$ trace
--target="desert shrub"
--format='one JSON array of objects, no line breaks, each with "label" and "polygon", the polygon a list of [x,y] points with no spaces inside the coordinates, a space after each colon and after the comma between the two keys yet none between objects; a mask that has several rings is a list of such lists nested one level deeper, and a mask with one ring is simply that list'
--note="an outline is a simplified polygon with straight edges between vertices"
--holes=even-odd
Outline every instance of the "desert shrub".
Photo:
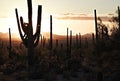
[{"label": "desert shrub", "polygon": [[15,70],[15,68],[13,64],[10,64],[6,65],[6,66],[3,72],[5,75],[9,75],[13,73]]},{"label": "desert shrub", "polygon": [[5,49],[1,49],[0,52],[0,65],[4,64],[9,58],[8,55],[7,51]]}]

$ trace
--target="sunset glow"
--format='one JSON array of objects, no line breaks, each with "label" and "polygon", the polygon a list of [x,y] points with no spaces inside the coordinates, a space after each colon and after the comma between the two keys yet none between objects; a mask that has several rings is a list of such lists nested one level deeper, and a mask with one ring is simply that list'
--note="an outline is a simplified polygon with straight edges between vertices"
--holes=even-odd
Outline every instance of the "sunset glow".
[{"label": "sunset glow", "polygon": [[[74,34],[79,33],[84,34],[94,32],[94,15],[93,10],[96,9],[98,13],[98,16],[102,16],[104,21],[107,22],[106,19],[109,19],[108,16],[113,16],[117,8],[116,4],[117,5],[119,6],[120,1],[116,0],[106,0],[107,1],[101,0],[93,0],[91,4],[91,1],[87,0],[82,1],[78,0],[67,0],[63,1],[55,0],[48,1],[50,0],[34,0],[32,6],[33,4],[33,20],[34,32],[36,28],[37,14],[37,8],[38,4],[43,6],[42,11],[43,9],[42,16],[42,21],[41,32],[49,32],[50,29],[49,28],[50,23],[49,22],[49,16],[52,15],[53,15],[53,33],[56,34],[65,35],[67,27],[74,32],[72,33]],[[18,10],[19,16],[23,16],[23,17],[26,23],[27,21],[27,1],[23,0],[18,1],[14,0],[12,0],[9,2],[6,0],[1,0],[0,7],[1,12],[0,15],[0,32],[8,32],[8,28],[10,28],[12,29],[12,33],[18,33],[17,23],[16,21],[15,12],[15,8],[19,9]],[[106,3],[109,1],[109,5]],[[104,6],[101,6],[102,5]]]}]

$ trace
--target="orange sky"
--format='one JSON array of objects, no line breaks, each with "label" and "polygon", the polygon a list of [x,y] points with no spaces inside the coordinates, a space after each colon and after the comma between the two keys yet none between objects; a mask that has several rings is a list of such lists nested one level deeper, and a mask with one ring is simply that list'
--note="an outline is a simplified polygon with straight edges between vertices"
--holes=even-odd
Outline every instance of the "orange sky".
[{"label": "orange sky", "polygon": [[[34,27],[36,27],[36,23],[37,19],[36,18],[37,12],[37,8],[38,4],[39,4],[43,5],[42,22],[42,32],[49,32],[49,15],[53,15],[53,33],[58,34],[65,35],[66,33],[67,28],[68,26],[70,30],[73,30],[73,34],[75,34],[81,32],[81,34],[90,33],[90,32],[94,32],[94,20],[93,20],[94,15],[93,10],[96,9],[97,9],[97,14],[98,16],[102,16],[102,18],[107,24],[106,20],[108,20],[108,17],[114,14],[117,9],[118,4],[119,6],[120,1],[118,0],[93,0],[93,2],[92,2],[88,0],[63,0],[65,1],[57,0],[34,0],[32,6],[33,4],[33,21]],[[7,0],[1,0],[0,7],[1,12],[0,15],[0,32],[8,32],[8,29],[10,26],[12,33],[18,33],[17,23],[16,21],[15,12],[15,8],[18,8],[19,15],[22,16],[23,16],[24,20],[27,21],[27,0]],[[109,2],[109,4],[106,3]],[[35,28],[34,29],[35,31]]]}]

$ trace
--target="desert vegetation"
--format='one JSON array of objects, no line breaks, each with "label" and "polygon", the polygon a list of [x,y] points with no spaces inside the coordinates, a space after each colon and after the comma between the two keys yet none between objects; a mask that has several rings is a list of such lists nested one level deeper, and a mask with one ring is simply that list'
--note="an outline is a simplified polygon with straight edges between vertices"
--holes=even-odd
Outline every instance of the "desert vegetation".
[{"label": "desert vegetation", "polygon": [[[119,6],[117,12],[118,16],[114,17],[112,17],[110,21],[113,25],[113,27],[110,31],[108,30],[108,26],[104,24],[103,23],[101,18],[97,16],[97,14],[96,10],[94,10],[95,26],[95,32],[85,36],[80,33],[73,35],[71,30],[67,27],[66,36],[56,36],[52,34],[52,23],[54,23],[52,20],[52,15],[50,15],[50,38],[48,38],[41,34],[40,30],[41,30],[42,7],[43,6],[39,5],[38,6],[38,12],[36,30],[35,34],[33,34],[32,15],[32,0],[27,0],[28,8],[28,21],[27,23],[23,21],[22,15],[19,19],[17,8],[15,9],[16,19],[21,40],[12,40],[11,31],[9,27],[9,36],[8,40],[4,39],[0,39],[0,81],[26,81],[30,80],[49,81],[101,81],[119,81],[120,79],[119,77],[120,73],[120,13]],[[111,34],[107,34],[109,33],[107,32],[111,32]]]}]

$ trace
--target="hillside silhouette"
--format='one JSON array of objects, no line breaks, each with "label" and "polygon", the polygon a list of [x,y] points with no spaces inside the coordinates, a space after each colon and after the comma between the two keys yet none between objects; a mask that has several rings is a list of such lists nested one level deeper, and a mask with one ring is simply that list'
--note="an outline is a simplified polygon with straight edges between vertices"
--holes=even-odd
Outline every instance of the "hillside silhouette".
[{"label": "hillside silhouette", "polygon": [[[66,35],[61,35],[53,34],[53,40],[57,40],[55,39],[62,40],[66,40]],[[0,32],[0,39],[3,39],[8,40],[9,36],[9,33],[4,33]],[[12,40],[14,40],[18,41],[16,40],[20,41],[21,40],[19,36],[19,34],[13,33],[12,33]],[[92,39],[92,33],[90,33],[82,35],[82,38],[85,38]],[[50,36],[49,32],[43,32],[42,36],[43,36],[47,39],[51,38],[50,37]],[[77,38],[75,37],[77,36],[73,35],[73,39]]]}]

